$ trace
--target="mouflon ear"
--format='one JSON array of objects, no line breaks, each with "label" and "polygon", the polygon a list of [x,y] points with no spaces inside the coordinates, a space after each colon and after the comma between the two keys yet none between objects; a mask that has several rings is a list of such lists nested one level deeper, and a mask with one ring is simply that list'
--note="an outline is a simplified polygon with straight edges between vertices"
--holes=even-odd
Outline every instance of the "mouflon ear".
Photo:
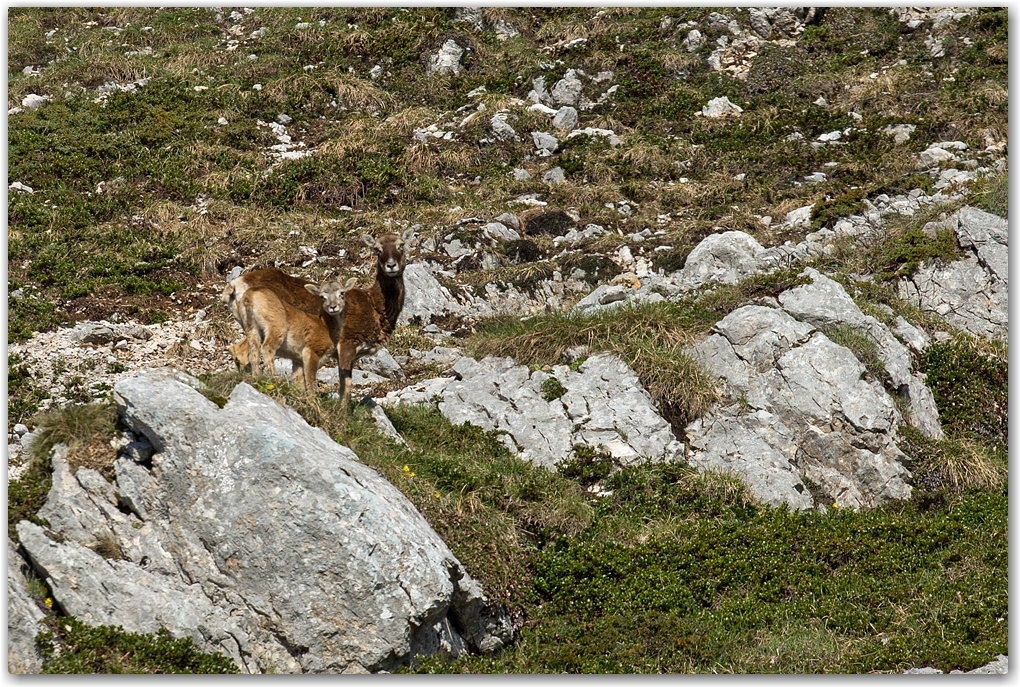
[{"label": "mouflon ear", "polygon": [[345,292],[350,289],[354,286],[358,279],[357,277],[350,277],[344,285],[343,289]]},{"label": "mouflon ear", "polygon": [[319,286],[315,284],[310,283],[304,285],[304,288],[311,293],[318,295],[320,292]]},{"label": "mouflon ear", "polygon": [[375,246],[376,242],[375,238],[368,234],[362,234],[361,239],[367,246],[371,248]]},{"label": "mouflon ear", "polygon": [[409,243],[411,242],[415,235],[415,228],[409,228],[403,232],[402,237],[403,241]]}]

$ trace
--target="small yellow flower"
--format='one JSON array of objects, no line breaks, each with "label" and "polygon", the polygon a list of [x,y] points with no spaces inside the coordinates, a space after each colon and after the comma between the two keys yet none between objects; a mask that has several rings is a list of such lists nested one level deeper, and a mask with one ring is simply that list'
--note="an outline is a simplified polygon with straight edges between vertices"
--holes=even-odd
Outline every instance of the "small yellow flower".
[{"label": "small yellow flower", "polygon": [[52,608],[53,604],[53,599],[51,598],[46,598],[45,601],[47,607]]},{"label": "small yellow flower", "polygon": [[834,502],[832,505],[832,506],[834,509],[838,509],[839,508],[838,504]]},{"label": "small yellow flower", "polygon": [[435,492],[434,495],[435,498],[440,498],[441,496],[439,492]]},{"label": "small yellow flower", "polygon": [[268,384],[266,388],[271,391],[275,389],[275,385],[271,384]]},{"label": "small yellow flower", "polygon": [[414,477],[415,475],[415,473],[414,472],[410,472],[409,475],[410,477]]},{"label": "small yellow flower", "polygon": [[410,471],[409,467],[408,465],[404,465],[402,469],[405,473]]}]

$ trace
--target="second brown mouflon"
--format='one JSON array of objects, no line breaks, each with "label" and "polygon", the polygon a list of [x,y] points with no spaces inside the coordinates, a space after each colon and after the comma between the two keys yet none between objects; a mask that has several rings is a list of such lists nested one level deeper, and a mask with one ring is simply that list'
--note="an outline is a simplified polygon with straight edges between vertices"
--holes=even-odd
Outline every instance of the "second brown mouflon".
[{"label": "second brown mouflon", "polygon": [[361,239],[374,250],[377,258],[375,282],[368,288],[352,288],[345,292],[344,322],[337,345],[337,353],[340,375],[340,396],[345,403],[350,397],[351,380],[353,365],[361,357],[374,354],[387,343],[394,330],[405,300],[403,274],[406,263],[406,246],[414,234],[414,229],[408,229],[401,235],[390,233],[376,239],[364,234]]}]

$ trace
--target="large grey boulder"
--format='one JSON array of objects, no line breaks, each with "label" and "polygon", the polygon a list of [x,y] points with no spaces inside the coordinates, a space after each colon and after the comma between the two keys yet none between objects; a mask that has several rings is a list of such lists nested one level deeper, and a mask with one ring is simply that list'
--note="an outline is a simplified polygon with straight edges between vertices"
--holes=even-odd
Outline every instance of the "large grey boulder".
[{"label": "large grey boulder", "polygon": [[406,266],[403,277],[405,286],[405,303],[398,320],[398,326],[406,326],[416,319],[427,325],[435,317],[453,313],[458,315],[463,309],[446,288],[441,285],[431,273],[424,263],[413,263]]},{"label": "large grey boulder", "polygon": [[706,237],[689,254],[683,268],[675,276],[682,281],[684,288],[693,289],[708,283],[732,284],[759,271],[759,262],[764,256],[767,250],[755,239],[743,231],[727,231]]},{"label": "large grey boulder", "polygon": [[939,316],[950,324],[978,336],[1005,340],[1008,336],[1008,224],[1006,220],[966,205],[947,221],[955,230],[960,246],[968,252],[965,258],[947,264],[925,263],[909,278],[902,279],[898,285],[899,297]]},{"label": "large grey boulder", "polygon": [[150,468],[119,458],[115,485],[88,469],[72,473],[59,456],[54,459],[54,484],[47,505],[50,528],[60,541],[31,523],[21,522],[17,529],[31,560],[45,576],[61,606],[90,623],[119,624],[131,631],[148,632],[163,626],[176,636],[191,636],[201,647],[228,655],[244,672],[358,672],[392,670],[423,654],[495,650],[508,641],[513,630],[503,616],[492,610],[479,587],[405,496],[352,453],[297,415],[242,382],[222,410],[170,372],[153,370],[119,381],[113,390],[123,421],[138,435],[144,435],[155,449]]},{"label": "large grey boulder", "polygon": [[841,285],[812,268],[807,268],[805,272],[814,282],[789,289],[779,295],[778,300],[785,310],[795,317],[823,329],[827,326],[847,326],[862,332],[875,343],[893,389],[909,400],[908,422],[927,436],[941,440],[944,436],[932,393],[926,385],[924,374],[912,372],[913,361],[909,349],[896,338],[887,326],[874,317],[864,314]]},{"label": "large grey boulder", "polygon": [[[614,354],[601,354],[590,357],[575,372],[567,366],[554,366],[551,374],[541,371],[532,371],[508,358],[489,357],[479,361],[464,356],[452,367],[458,377],[431,379],[403,390],[392,392],[381,402],[389,404],[430,402],[435,396],[441,397],[438,406],[441,413],[454,424],[468,422],[487,430],[502,430],[506,432],[501,438],[509,449],[529,461],[551,468],[571,455],[573,446],[579,444],[602,448],[625,464],[646,460],[660,461],[683,458],[683,446],[675,439],[669,425],[659,414],[634,372]],[[566,393],[547,401],[545,387],[553,378]]]},{"label": "large grey boulder", "polygon": [[[763,501],[804,510],[819,500],[853,508],[874,506],[910,495],[909,472],[900,462],[906,458],[894,443],[900,415],[878,381],[864,381],[865,368],[849,350],[835,344],[809,324],[797,320],[781,310],[749,304],[733,312],[716,324],[711,335],[692,350],[696,360],[718,381],[722,401],[685,429],[691,449],[687,461],[700,468],[730,470],[742,478]],[[816,485],[812,500],[805,497],[806,479]]]},{"label": "large grey boulder", "polygon": [[35,638],[38,633],[46,628],[40,623],[46,616],[26,589],[27,581],[25,574],[28,567],[26,561],[21,557],[11,539],[7,538],[8,578],[8,674],[38,674],[42,668],[42,661],[35,644]]},{"label": "large grey boulder", "polygon": [[50,538],[42,527],[24,520],[17,525],[18,534],[36,568],[43,574],[63,610],[90,625],[119,625],[132,632],[151,633],[165,627],[175,638],[188,637],[207,650],[217,650],[233,659],[241,670],[259,672],[251,654],[259,654],[278,669],[293,672],[296,667],[283,646],[270,640],[253,645],[251,634],[257,632],[256,624],[231,617],[227,611],[216,606],[200,584],[188,584],[177,575],[165,575],[128,561],[110,560],[76,542],[66,541],[62,543]]}]

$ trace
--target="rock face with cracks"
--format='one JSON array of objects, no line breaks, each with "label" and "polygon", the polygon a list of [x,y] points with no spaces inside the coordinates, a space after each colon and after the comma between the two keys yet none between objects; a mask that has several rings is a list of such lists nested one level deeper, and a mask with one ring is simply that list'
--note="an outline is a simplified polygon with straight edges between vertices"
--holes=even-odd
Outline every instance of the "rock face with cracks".
[{"label": "rock face with cracks", "polygon": [[[504,430],[502,439],[509,449],[529,461],[551,468],[570,456],[574,445],[580,444],[602,448],[626,465],[648,459],[654,461],[683,459],[683,446],[675,438],[669,425],[658,413],[634,372],[614,354],[600,354],[590,358],[575,372],[567,366],[554,366],[551,374],[541,371],[532,371],[508,358],[461,359],[452,367],[458,377],[432,379],[388,395],[384,403],[426,403],[439,395],[439,411],[454,424],[468,422],[487,430]],[[550,389],[562,390],[562,395],[550,393]]]},{"label": "rock face with cracks", "polygon": [[42,668],[42,662],[35,645],[35,636],[45,628],[40,622],[45,617],[43,612],[29,594],[26,589],[27,582],[25,574],[26,563],[18,553],[12,541],[8,538],[7,552],[8,566],[8,673],[13,674],[38,674]]},{"label": "rock face with cracks", "polygon": [[750,305],[735,310],[715,325],[712,335],[692,350],[696,358],[719,382],[724,400],[686,428],[690,449],[688,461],[697,467],[730,470],[742,478],[762,501],[774,505],[785,503],[796,509],[807,509],[823,503],[835,503],[841,507],[872,507],[893,499],[908,498],[911,492],[904,455],[894,443],[900,415],[879,382],[864,380],[865,368],[849,350],[834,343],[811,325],[797,320],[779,309]]},{"label": "rock face with cracks", "polygon": [[889,328],[875,318],[864,314],[839,283],[826,277],[811,267],[804,272],[814,280],[812,284],[795,287],[780,294],[779,301],[785,310],[796,317],[819,327],[832,326],[843,326],[855,329],[871,339],[875,344],[892,388],[909,401],[908,421],[928,437],[940,439],[944,437],[932,393],[925,383],[925,375],[911,371],[912,359],[909,349],[895,337]]},{"label": "rock face with cracks", "polygon": [[54,482],[45,510],[52,534],[25,520],[17,526],[23,546],[62,607],[90,624],[120,624],[128,631],[149,632],[164,626],[175,636],[190,636],[201,648],[229,655],[243,672],[371,672],[406,666],[416,654],[486,652],[501,648],[512,637],[511,623],[489,605],[482,591],[424,519],[394,486],[300,416],[241,383],[222,409],[191,388],[198,382],[179,373],[153,370],[119,381],[113,392],[125,424],[154,445],[150,466],[118,458],[114,485],[87,468],[73,474],[58,453],[54,459]]},{"label": "rock face with cracks", "polygon": [[1005,340],[1008,336],[1008,224],[1005,219],[966,205],[946,221],[956,232],[959,245],[968,253],[965,258],[944,265],[924,263],[911,278],[901,280],[898,287],[900,297],[940,316],[953,325],[978,336]]}]

